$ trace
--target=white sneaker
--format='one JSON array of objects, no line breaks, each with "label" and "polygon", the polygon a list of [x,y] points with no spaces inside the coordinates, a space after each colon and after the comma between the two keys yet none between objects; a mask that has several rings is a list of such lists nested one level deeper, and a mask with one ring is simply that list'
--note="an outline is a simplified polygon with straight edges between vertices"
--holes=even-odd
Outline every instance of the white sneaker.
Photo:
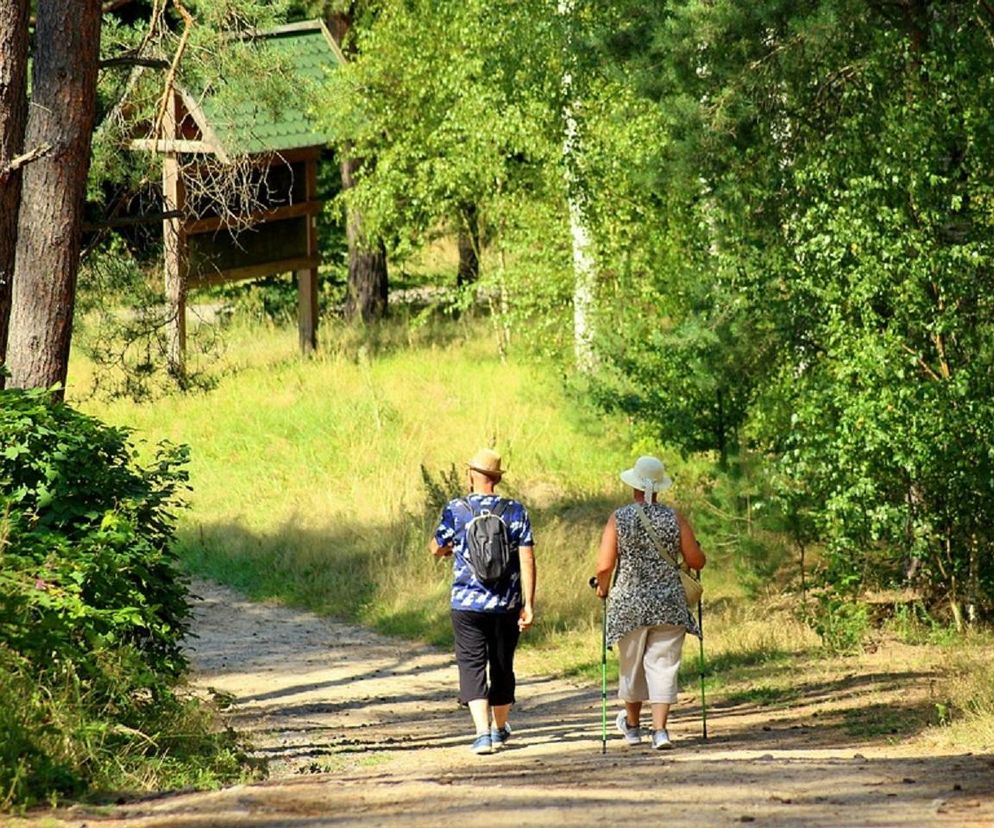
[{"label": "white sneaker", "polygon": [[669,737],[666,729],[661,729],[653,731],[652,744],[653,749],[658,750],[668,750],[673,748],[673,745]]},{"label": "white sneaker", "polygon": [[627,721],[626,710],[621,710],[616,718],[616,726],[618,730],[625,738],[628,745],[637,745],[641,743],[641,733],[638,725],[633,727],[628,725]]}]

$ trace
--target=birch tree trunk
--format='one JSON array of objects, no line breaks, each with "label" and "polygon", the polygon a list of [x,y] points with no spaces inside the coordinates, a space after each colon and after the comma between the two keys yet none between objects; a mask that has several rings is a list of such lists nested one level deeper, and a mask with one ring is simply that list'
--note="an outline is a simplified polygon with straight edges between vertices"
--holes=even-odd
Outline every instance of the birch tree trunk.
[{"label": "birch tree trunk", "polygon": [[[577,368],[584,372],[590,371],[594,366],[593,335],[594,292],[596,281],[596,264],[585,217],[583,189],[578,172],[578,159],[580,144],[572,70],[575,62],[572,57],[572,36],[566,35],[566,64],[561,81],[564,133],[562,151],[571,240],[574,277],[573,305],[574,313],[574,351]],[[567,33],[571,30],[570,18],[573,12],[573,0],[558,0],[558,13],[563,17]]]},{"label": "birch tree trunk", "polygon": [[101,0],[38,0],[32,90],[24,147],[50,147],[47,153],[27,166],[23,173],[8,350],[12,387],[49,387],[57,383],[65,385],[71,337],[86,182],[90,159],[91,135],[93,130],[101,19]]},{"label": "birch tree trunk", "polygon": [[[26,87],[28,59],[28,34],[29,0],[0,0],[0,366],[5,362],[6,355],[16,246],[18,207],[20,199],[22,174],[14,167],[15,159],[22,154],[27,108]],[[0,371],[0,388],[4,387],[5,377]]]}]

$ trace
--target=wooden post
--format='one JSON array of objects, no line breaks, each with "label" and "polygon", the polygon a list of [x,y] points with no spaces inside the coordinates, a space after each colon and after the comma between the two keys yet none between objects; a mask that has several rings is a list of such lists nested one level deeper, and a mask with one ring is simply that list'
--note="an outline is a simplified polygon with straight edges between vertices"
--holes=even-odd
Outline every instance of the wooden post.
[{"label": "wooden post", "polygon": [[[170,217],[163,220],[164,262],[164,282],[167,306],[169,311],[168,332],[168,371],[176,380],[182,380],[185,374],[186,316],[186,294],[183,261],[186,251],[182,217]],[[163,211],[168,214],[181,213],[184,205],[185,195],[180,169],[178,153],[174,151],[164,153],[162,175],[163,199]],[[173,92],[163,119],[162,138],[168,140],[177,138],[177,116],[178,96]]]},{"label": "wooden post", "polygon": [[[301,352],[307,354],[313,352],[317,346],[318,310],[318,268],[314,266],[296,271],[298,287],[298,327]],[[316,199],[316,157],[310,157],[305,161],[306,197],[308,204]],[[306,216],[307,226],[307,255],[315,261],[318,253],[316,229],[316,216],[308,212]]]}]

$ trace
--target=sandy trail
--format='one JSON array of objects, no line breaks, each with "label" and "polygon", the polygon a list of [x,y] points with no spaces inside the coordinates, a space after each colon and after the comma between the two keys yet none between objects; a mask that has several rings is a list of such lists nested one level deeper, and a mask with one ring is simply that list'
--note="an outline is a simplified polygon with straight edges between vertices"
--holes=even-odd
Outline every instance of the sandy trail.
[{"label": "sandy trail", "polygon": [[627,747],[612,733],[606,755],[601,753],[599,688],[538,676],[520,676],[512,742],[496,756],[476,757],[468,752],[469,716],[455,703],[456,670],[449,652],[381,637],[364,629],[275,605],[250,603],[225,588],[199,582],[195,640],[191,647],[198,685],[230,696],[229,720],[271,764],[268,781],[211,792],[152,797],[109,809],[74,810],[57,815],[63,825],[150,828],[188,828],[238,826],[430,826],[471,823],[492,826],[585,825],[622,823],[721,826],[753,822],[767,826],[994,826],[994,754],[928,754],[921,748],[854,741],[833,724],[834,716],[872,687],[877,704],[883,687],[898,695],[912,692],[927,676],[896,680],[893,672],[851,676],[844,689],[810,686],[798,703],[778,711],[747,705],[714,706],[709,712],[709,741],[701,741],[698,707],[690,694],[675,707],[670,726],[677,748],[668,754]]}]

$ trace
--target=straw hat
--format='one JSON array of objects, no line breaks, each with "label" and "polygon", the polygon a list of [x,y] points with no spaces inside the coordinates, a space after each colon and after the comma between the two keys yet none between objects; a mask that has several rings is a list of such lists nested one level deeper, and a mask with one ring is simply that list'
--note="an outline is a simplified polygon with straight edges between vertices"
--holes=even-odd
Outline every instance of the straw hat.
[{"label": "straw hat", "polygon": [[482,448],[475,453],[467,462],[467,466],[471,469],[491,477],[499,479],[503,475],[504,470],[501,466],[501,458],[500,454],[493,450],[488,448]]},{"label": "straw hat", "polygon": [[620,480],[634,489],[642,490],[649,499],[653,493],[658,493],[669,489],[672,484],[671,478],[666,474],[664,464],[658,458],[651,456],[640,456],[633,467],[620,473]]}]

